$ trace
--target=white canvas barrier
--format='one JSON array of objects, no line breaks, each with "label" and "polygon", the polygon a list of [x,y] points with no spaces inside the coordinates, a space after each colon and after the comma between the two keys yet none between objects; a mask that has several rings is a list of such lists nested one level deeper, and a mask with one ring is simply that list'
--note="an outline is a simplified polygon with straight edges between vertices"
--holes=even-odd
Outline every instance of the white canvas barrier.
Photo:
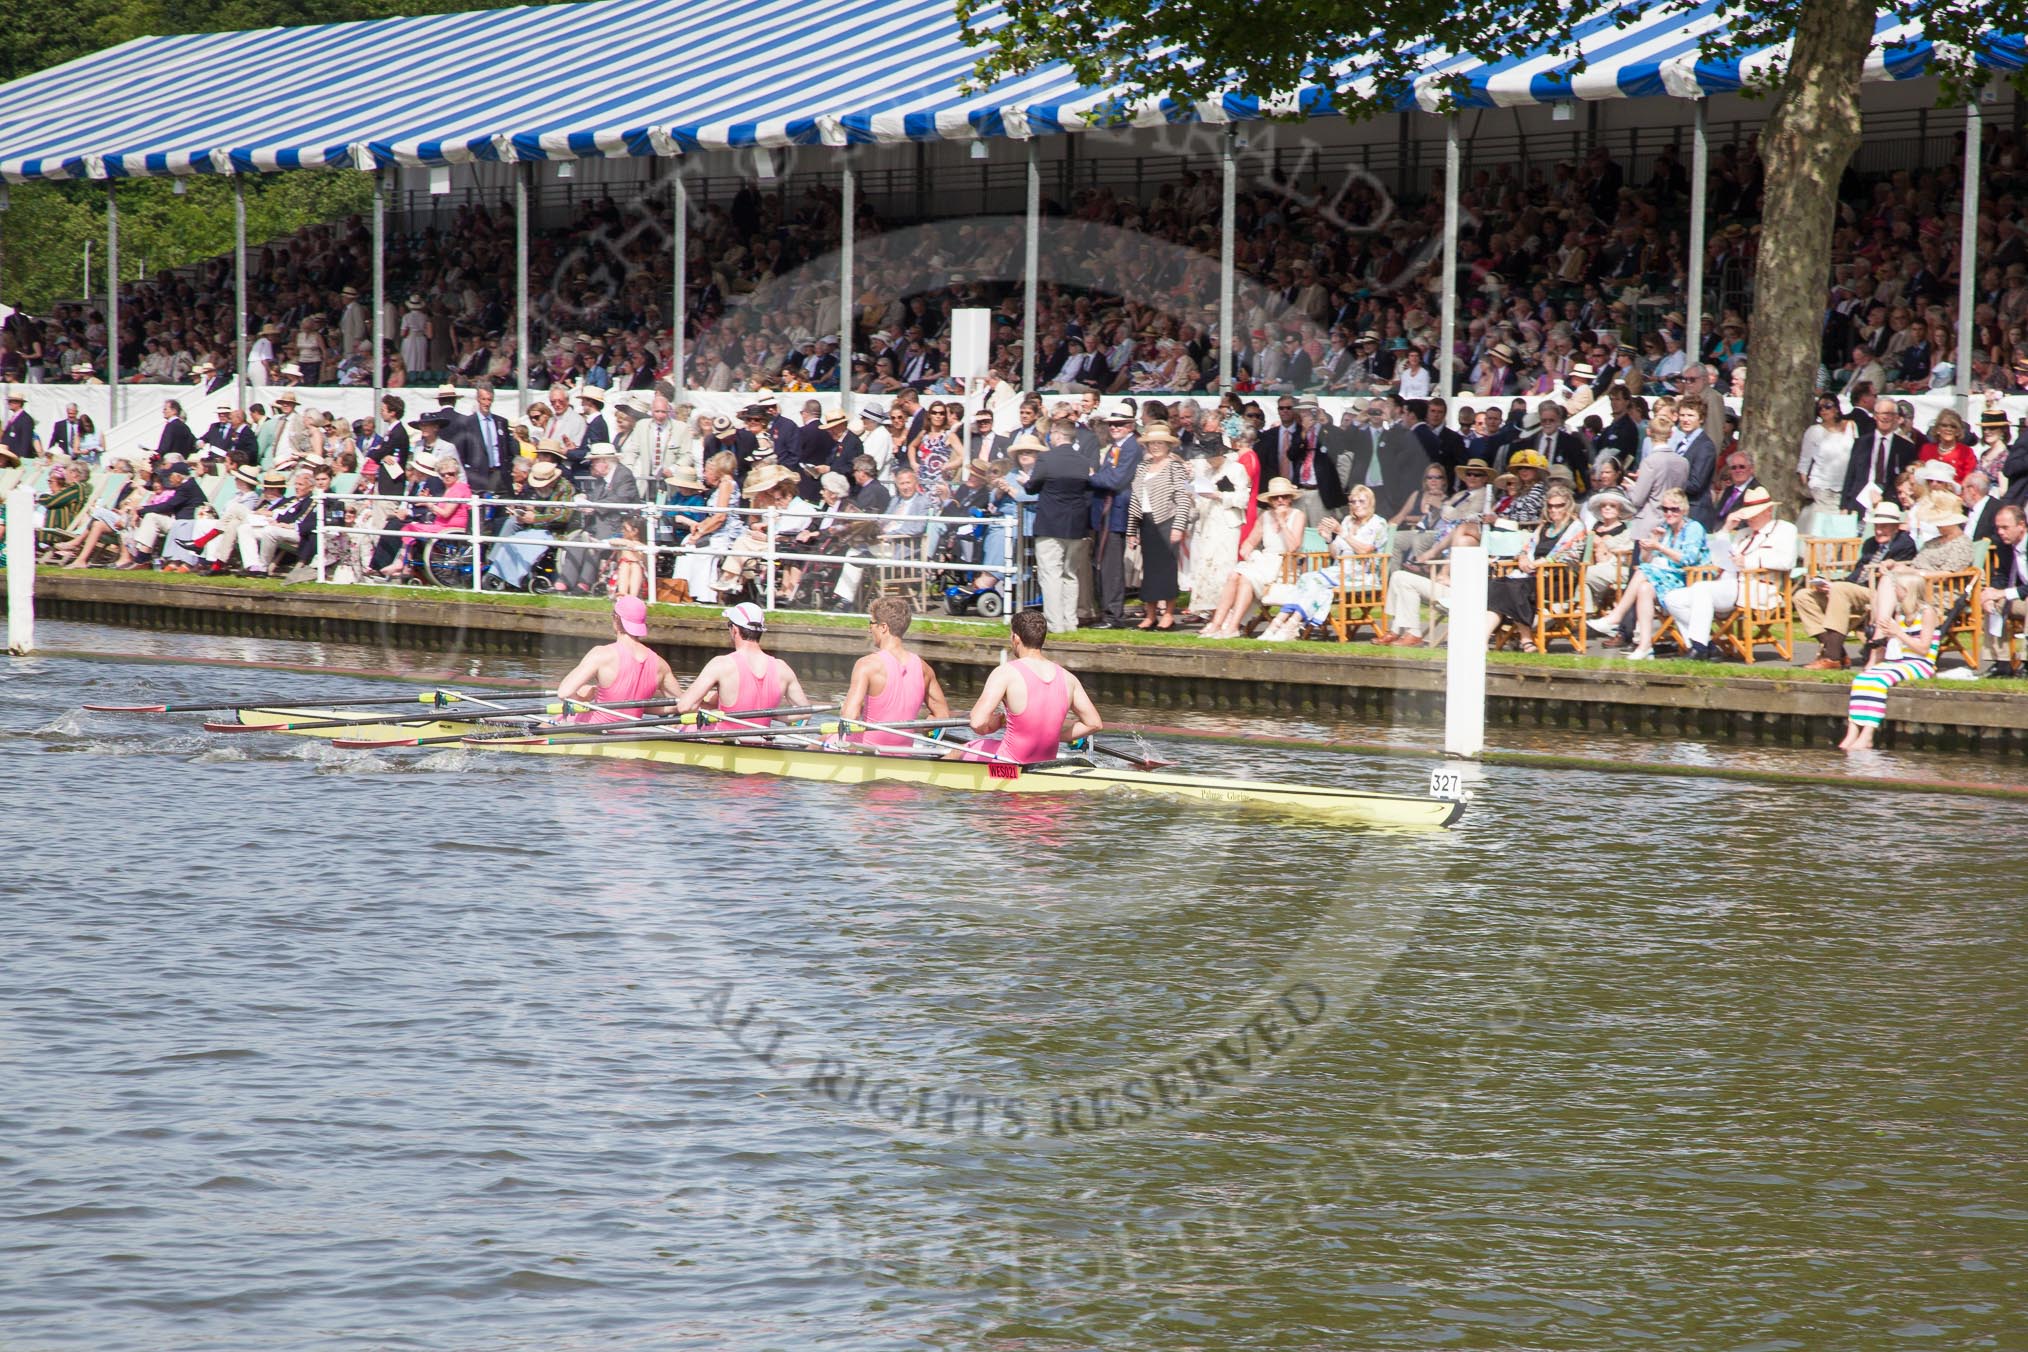
[{"label": "white canvas barrier", "polygon": [[[215,405],[233,400],[234,388],[230,383],[210,396],[191,386],[122,385],[122,420],[105,443],[109,449],[153,448],[159,436],[164,399],[180,399],[192,429],[199,434],[211,422]],[[104,431],[111,393],[104,385],[17,385],[46,443],[50,426],[63,418],[66,404],[74,403]],[[364,388],[302,387],[295,389],[301,411],[328,410],[349,421],[374,414],[372,391]],[[733,418],[757,397],[753,392],[692,390],[677,400],[692,406],[692,417],[704,414]],[[1130,396],[1139,406],[1151,400],[1167,404],[1187,398],[1207,412],[1218,405],[1214,394],[1102,396],[1101,409],[1110,412],[1122,407]],[[816,393],[783,393],[776,396],[781,415],[800,422],[803,403],[815,399],[827,413],[840,405],[836,390]],[[1018,423],[1019,393],[1002,389],[992,396],[996,433],[1010,433]],[[1949,394],[1903,395],[1917,410],[1918,425],[1926,427],[1941,410],[1963,406]],[[409,417],[434,404],[433,386],[393,391],[404,399]],[[1327,395],[1317,397],[1322,411],[1337,423],[1348,406],[1363,405],[1365,399]],[[516,391],[505,388],[496,394],[495,411],[513,422],[521,416]],[[2017,427],[2028,417],[2028,395],[2003,398],[2002,404]],[[1451,404],[1508,407],[1513,398],[1460,395]],[[282,387],[249,387],[249,402],[269,406]],[[950,399],[963,403],[970,414],[982,399],[977,395],[924,395],[925,400]],[[1279,394],[1259,392],[1243,396],[1272,413]],[[888,405],[891,395],[854,395],[854,411],[868,404]],[[1521,396],[1532,410],[1550,396]],[[1075,396],[1044,394],[1049,405]],[[460,410],[471,410],[469,392],[460,401]],[[1984,400],[1973,400],[1973,423]],[[531,399],[542,397],[540,390],[531,389]],[[1727,400],[1736,411],[1739,401]]]}]

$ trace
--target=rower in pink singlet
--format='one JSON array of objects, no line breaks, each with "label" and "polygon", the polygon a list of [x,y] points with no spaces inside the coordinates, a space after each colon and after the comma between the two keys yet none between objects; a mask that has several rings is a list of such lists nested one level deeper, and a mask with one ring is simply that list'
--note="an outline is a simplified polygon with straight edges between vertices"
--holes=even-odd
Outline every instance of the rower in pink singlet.
[{"label": "rower in pink singlet", "polygon": [[775,657],[755,649],[729,654],[732,663],[734,692],[729,700],[721,699],[720,711],[726,715],[784,707],[788,676],[786,665]]},{"label": "rower in pink singlet", "polygon": [[1071,703],[1069,684],[1062,669],[1045,658],[1025,657],[1009,665],[1010,678],[1020,683],[1026,694],[1024,708],[1019,714],[1007,709],[1004,729],[1000,734],[967,743],[965,760],[1010,760],[1026,764],[1054,760],[1058,756],[1064,720]]},{"label": "rower in pink singlet", "polygon": [[618,670],[615,681],[597,687],[590,701],[610,708],[583,711],[573,716],[572,722],[593,724],[619,722],[644,716],[646,711],[633,701],[646,700],[655,694],[661,682],[662,666],[657,654],[644,648],[635,654],[622,648],[617,656]]},{"label": "rower in pink singlet", "polygon": [[[928,683],[927,669],[919,656],[913,653],[896,654],[885,650],[876,650],[875,655],[884,667],[886,679],[882,692],[867,697],[863,720],[869,722],[902,722],[914,720],[923,705]],[[851,741],[868,746],[903,747],[912,745],[911,739],[903,734],[875,729],[853,734]]]},{"label": "rower in pink singlet", "polygon": [[711,705],[719,716],[737,725],[762,726],[771,720],[739,719],[735,716],[756,711],[808,705],[808,700],[793,670],[784,662],[764,652],[760,645],[766,622],[764,613],[752,602],[741,602],[723,611],[733,649],[710,660],[682,696],[677,709],[685,715]]},{"label": "rower in pink singlet", "polygon": [[[638,596],[623,596],[615,599],[613,611],[614,642],[591,649],[558,686],[559,697],[583,701],[589,689],[589,701],[607,708],[578,711],[564,720],[581,724],[608,724],[632,720],[650,712],[639,703],[663,695],[673,698],[680,694],[680,684],[659,655],[639,641],[648,633],[646,605]],[[614,667],[611,681],[599,679],[609,661]]]}]

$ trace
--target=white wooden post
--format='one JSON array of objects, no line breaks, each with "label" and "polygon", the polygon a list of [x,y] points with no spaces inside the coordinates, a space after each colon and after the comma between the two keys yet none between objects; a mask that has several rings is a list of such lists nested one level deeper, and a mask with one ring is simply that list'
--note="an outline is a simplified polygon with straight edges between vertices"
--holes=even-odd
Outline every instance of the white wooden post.
[{"label": "white wooden post", "polygon": [[1485,617],[1487,612],[1488,560],[1483,546],[1455,547],[1450,552],[1449,640],[1447,650],[1445,730],[1445,755],[1469,758],[1477,758],[1484,749],[1486,687],[1486,660]]},{"label": "white wooden post", "polygon": [[33,490],[24,482],[13,489],[7,498],[6,551],[8,566],[8,650],[13,655],[28,655],[34,648],[35,508]]}]

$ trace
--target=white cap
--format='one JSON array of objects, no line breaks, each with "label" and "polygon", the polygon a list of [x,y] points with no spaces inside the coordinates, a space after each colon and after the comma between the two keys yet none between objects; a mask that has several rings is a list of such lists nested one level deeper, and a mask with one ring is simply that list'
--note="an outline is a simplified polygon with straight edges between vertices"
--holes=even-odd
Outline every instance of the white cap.
[{"label": "white cap", "polygon": [[765,630],[765,614],[759,606],[751,602],[743,602],[723,610],[723,618],[733,625],[744,629],[755,630]]}]

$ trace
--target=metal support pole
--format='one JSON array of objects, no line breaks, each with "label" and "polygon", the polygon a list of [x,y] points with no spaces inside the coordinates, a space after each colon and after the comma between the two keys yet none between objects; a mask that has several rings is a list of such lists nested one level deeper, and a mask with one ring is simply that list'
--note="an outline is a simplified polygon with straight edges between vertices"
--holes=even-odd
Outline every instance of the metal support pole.
[{"label": "metal support pole", "polygon": [[[841,235],[839,273],[839,330],[838,379],[841,411],[848,416],[852,413],[852,368],[854,345],[854,267],[856,192],[856,173],[849,160],[841,157]],[[771,540],[773,515],[770,518]]]},{"label": "metal support pole", "polygon": [[1968,405],[1974,393],[1973,350],[1973,324],[1978,266],[1977,231],[1980,194],[1979,177],[1983,118],[1976,91],[1967,103],[1964,141],[1964,167],[1961,209],[1960,271],[1955,356],[1956,392],[1967,402],[1966,413],[1973,419],[1975,436],[1977,412]]},{"label": "metal support pole", "polygon": [[107,334],[108,424],[102,433],[102,453],[112,449],[111,437],[120,419],[120,362],[118,227],[118,212],[115,181],[109,179],[107,185]]},{"label": "metal support pole", "polygon": [[1024,298],[1022,337],[1023,357],[1021,379],[1024,394],[1037,389],[1037,313],[1039,302],[1039,240],[1041,181],[1037,142],[1032,136],[1026,143],[1026,184],[1024,260]]},{"label": "metal support pole", "polygon": [[1458,116],[1454,111],[1445,118],[1445,193],[1444,197],[1438,375],[1440,395],[1447,400],[1456,393],[1456,343],[1458,238],[1460,227],[1461,161]]},{"label": "metal support pole", "polygon": [[1687,361],[1700,361],[1704,294],[1706,193],[1709,170],[1707,119],[1707,100],[1699,99],[1694,103],[1688,245],[1685,350]]},{"label": "metal support pole", "polygon": [[514,166],[514,209],[516,234],[515,369],[519,416],[527,417],[529,402],[529,366],[528,361],[530,337],[529,310],[530,297],[529,278],[529,180],[533,170],[532,163],[516,162]]},{"label": "metal support pole", "polygon": [[1230,123],[1224,127],[1220,145],[1222,183],[1221,191],[1219,301],[1219,363],[1218,386],[1221,395],[1231,389],[1235,378],[1235,254],[1237,174],[1233,143],[1235,131]]},{"label": "metal support pole", "polygon": [[687,314],[688,191],[682,161],[677,159],[672,177],[673,254],[671,382],[677,391],[677,402],[681,402],[685,389],[687,363],[686,340]]},{"label": "metal support pole", "polygon": [[233,179],[235,231],[235,295],[236,305],[235,402],[243,414],[248,404],[247,361],[250,299],[248,293],[247,264],[246,215],[242,177],[235,173]]},{"label": "metal support pole", "polygon": [[372,374],[373,404],[372,415],[378,428],[385,375],[385,278],[384,274],[385,240],[385,183],[383,170],[375,169],[373,176],[372,246]]}]

